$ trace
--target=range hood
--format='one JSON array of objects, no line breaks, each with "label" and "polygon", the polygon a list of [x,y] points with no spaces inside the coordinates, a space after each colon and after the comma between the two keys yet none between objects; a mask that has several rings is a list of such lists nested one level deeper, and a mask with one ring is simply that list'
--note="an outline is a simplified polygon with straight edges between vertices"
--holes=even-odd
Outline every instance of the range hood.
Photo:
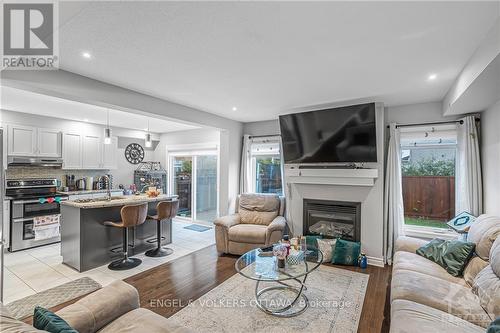
[{"label": "range hood", "polygon": [[12,156],[8,156],[8,166],[14,166],[37,167],[46,167],[61,168],[63,162],[62,158],[56,158],[34,157]]}]

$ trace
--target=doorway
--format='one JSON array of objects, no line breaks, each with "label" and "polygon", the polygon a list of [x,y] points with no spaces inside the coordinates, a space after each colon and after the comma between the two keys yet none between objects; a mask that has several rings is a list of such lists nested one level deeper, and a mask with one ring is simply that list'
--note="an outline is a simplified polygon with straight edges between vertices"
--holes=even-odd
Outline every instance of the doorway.
[{"label": "doorway", "polygon": [[169,152],[170,193],[179,196],[179,205],[178,218],[198,222],[212,223],[218,217],[218,181],[219,177],[218,154],[218,150],[208,149],[207,150],[191,151],[181,151]]}]

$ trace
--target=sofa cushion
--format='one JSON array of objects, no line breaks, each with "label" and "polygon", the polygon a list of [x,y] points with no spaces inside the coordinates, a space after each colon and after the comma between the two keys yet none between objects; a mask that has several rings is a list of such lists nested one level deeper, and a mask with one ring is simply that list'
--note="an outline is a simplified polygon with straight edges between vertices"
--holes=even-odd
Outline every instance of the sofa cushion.
[{"label": "sofa cushion", "polygon": [[436,263],[444,268],[450,274],[457,277],[462,276],[464,268],[474,253],[475,244],[470,242],[465,242],[458,240],[452,240],[434,239],[427,244],[419,248],[416,253]]},{"label": "sofa cushion", "polygon": [[484,333],[484,328],[473,324],[462,319],[453,316],[445,312],[435,309],[431,307],[410,301],[404,300],[395,300],[391,305],[391,333],[433,333],[437,332],[442,333]]},{"label": "sofa cushion", "polygon": [[247,243],[261,244],[265,244],[267,226],[263,225],[243,224],[239,224],[230,228],[228,233],[229,237],[229,241]]},{"label": "sofa cushion", "polygon": [[191,330],[165,318],[149,310],[142,308],[138,308],[123,315],[118,318],[98,331],[100,333],[114,333],[118,332],[135,333],[135,332],[140,333],[146,332],[151,333],[191,333]]},{"label": "sofa cushion", "polygon": [[478,217],[474,223],[472,224],[468,233],[468,241],[476,244],[476,252],[478,256],[486,260],[488,260],[490,250],[493,243],[500,234],[500,217],[492,216],[484,214]]},{"label": "sofa cushion", "polygon": [[491,320],[489,316],[480,305],[478,297],[474,294],[470,288],[435,277],[417,272],[400,269],[393,272],[391,291],[391,300],[406,300],[415,302],[446,312],[480,326],[486,327]]},{"label": "sofa cushion", "polygon": [[473,291],[479,296],[481,304],[485,310],[489,313],[492,319],[500,316],[500,237],[498,237],[493,244],[490,251],[490,261],[489,265],[479,272],[474,280]]},{"label": "sofa cushion", "polygon": [[48,333],[45,331],[39,330],[30,325],[27,324],[14,318],[3,305],[4,304],[0,303],[0,331],[3,333]]},{"label": "sofa cushion", "polygon": [[269,225],[278,215],[280,206],[280,200],[278,196],[274,194],[242,194],[239,199],[239,207],[238,212],[241,218],[240,223],[247,224]]},{"label": "sofa cushion", "polygon": [[490,265],[488,265],[480,272],[479,272],[474,281],[473,289],[474,293],[479,296],[481,306],[486,310],[492,319],[493,319],[500,315],[500,278],[495,274]]},{"label": "sofa cushion", "polygon": [[464,279],[468,286],[472,287],[474,283],[474,280],[478,273],[488,265],[488,262],[484,260],[479,257],[475,256],[470,260],[465,269],[463,275]]},{"label": "sofa cushion", "polygon": [[414,253],[401,251],[395,253],[393,261],[393,270],[398,270],[402,269],[421,273],[436,277],[450,282],[465,285],[464,279],[450,275],[446,270],[439,265],[429,260]]}]

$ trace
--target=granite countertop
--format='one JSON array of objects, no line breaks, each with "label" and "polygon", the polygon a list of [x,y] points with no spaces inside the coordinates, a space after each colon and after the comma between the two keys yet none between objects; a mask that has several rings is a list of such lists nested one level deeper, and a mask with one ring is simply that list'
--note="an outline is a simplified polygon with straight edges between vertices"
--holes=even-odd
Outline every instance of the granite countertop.
[{"label": "granite countertop", "polygon": [[110,201],[99,199],[95,201],[85,202],[78,202],[75,200],[62,201],[61,205],[74,207],[84,209],[90,209],[111,207],[118,206],[131,205],[138,204],[146,202],[155,202],[165,200],[170,200],[178,196],[159,195],[158,197],[148,197],[145,195],[130,195],[126,196],[115,197]]},{"label": "granite countertop", "polygon": [[[62,191],[58,191],[58,193],[69,195],[75,195],[90,194],[105,193],[108,191],[105,189],[101,190],[84,190],[68,191],[66,192]],[[123,190],[121,189],[111,189],[111,192],[123,192]]]}]

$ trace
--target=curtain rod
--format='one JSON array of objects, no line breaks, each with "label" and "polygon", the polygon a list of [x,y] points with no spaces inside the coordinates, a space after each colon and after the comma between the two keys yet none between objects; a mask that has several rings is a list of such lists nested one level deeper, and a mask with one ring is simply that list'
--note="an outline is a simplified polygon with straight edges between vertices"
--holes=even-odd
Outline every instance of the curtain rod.
[{"label": "curtain rod", "polygon": [[249,138],[258,138],[271,137],[282,136],[279,134],[273,134],[271,135],[250,135]]},{"label": "curtain rod", "polygon": [[[450,121],[434,122],[422,123],[402,124],[398,124],[397,123],[396,128],[402,127],[421,126],[434,125],[451,124],[456,123],[463,124],[463,120],[457,120],[455,121]],[[475,119],[476,123],[477,122],[481,120],[478,118]],[[387,125],[387,128],[390,128],[390,125]]]}]

